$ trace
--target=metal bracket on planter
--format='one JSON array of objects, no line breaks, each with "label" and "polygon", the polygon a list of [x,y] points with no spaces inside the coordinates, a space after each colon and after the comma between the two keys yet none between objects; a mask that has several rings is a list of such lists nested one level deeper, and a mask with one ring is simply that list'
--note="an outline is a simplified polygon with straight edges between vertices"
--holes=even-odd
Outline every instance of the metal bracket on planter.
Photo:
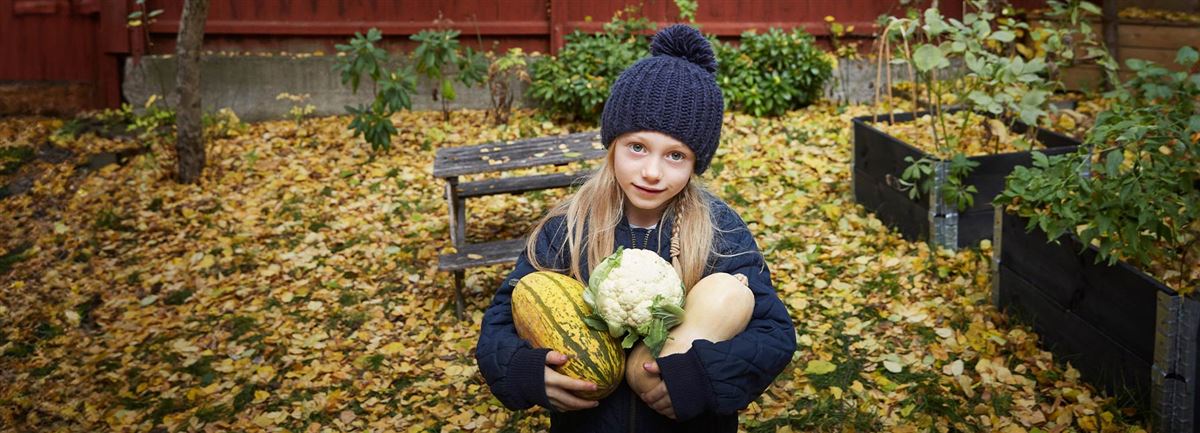
[{"label": "metal bracket on planter", "polygon": [[930,233],[929,241],[932,246],[957,250],[958,220],[957,209],[946,201],[941,193],[942,186],[946,184],[949,177],[949,161],[939,160],[934,163],[934,177],[930,195],[929,215]]},{"label": "metal bracket on planter", "polygon": [[993,234],[991,265],[991,292],[990,294],[992,305],[999,307],[1000,303],[1000,267],[1002,255],[1002,243],[1004,208],[1003,206],[995,206],[994,211]]},{"label": "metal bracket on planter", "polygon": [[1157,300],[1157,321],[1155,338],[1151,401],[1156,432],[1193,432],[1196,426],[1197,336],[1200,329],[1200,302],[1181,296],[1159,292]]}]

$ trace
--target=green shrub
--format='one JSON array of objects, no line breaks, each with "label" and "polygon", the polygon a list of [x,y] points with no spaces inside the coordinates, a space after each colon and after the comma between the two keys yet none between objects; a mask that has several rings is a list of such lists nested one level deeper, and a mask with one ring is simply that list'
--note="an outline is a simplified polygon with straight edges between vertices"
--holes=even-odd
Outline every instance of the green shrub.
[{"label": "green shrub", "polygon": [[718,79],[729,108],[759,116],[777,116],[793,109],[801,108],[814,102],[821,97],[825,82],[831,77],[833,66],[830,58],[814,44],[814,38],[799,28],[786,33],[777,28],[772,28],[762,35],[751,31],[742,34],[740,46],[736,47],[722,43],[714,44],[719,66]]},{"label": "green shrub", "polygon": [[350,85],[353,93],[357,92],[363,74],[367,75],[373,82],[374,101],[369,105],[361,104],[357,107],[345,106],[346,111],[353,116],[349,128],[353,130],[355,138],[361,136],[371,145],[373,150],[390,149],[392,136],[398,133],[391,121],[391,115],[405,109],[411,109],[411,94],[416,90],[416,75],[411,66],[389,71],[385,68],[389,58],[386,51],[373,45],[382,39],[382,32],[373,28],[365,35],[356,32],[349,44],[339,44],[334,47],[340,52],[335,70],[341,72],[341,81],[343,85]]},{"label": "green shrub", "polygon": [[1029,219],[1028,229],[1041,228],[1052,240],[1069,233],[1079,238],[1082,244],[1097,247],[1096,262],[1104,260],[1112,264],[1122,259],[1154,276],[1181,293],[1195,296],[1200,274],[1200,182],[1200,53],[1187,45],[1178,51],[1176,61],[1185,71],[1173,72],[1147,61],[1131,59],[1126,62],[1134,77],[1107,95],[1115,101],[1111,109],[1100,114],[1078,153],[1050,156],[1034,151],[1032,168],[1016,167],[1007,179],[1006,188],[993,202]]},{"label": "green shrub", "polygon": [[[448,102],[455,100],[457,96],[452,82],[457,81],[468,87],[476,86],[484,82],[488,63],[485,55],[468,47],[461,47],[457,38],[461,32],[454,30],[424,30],[409,38],[420,43],[413,53],[417,71],[435,82],[433,98],[441,101],[444,120],[449,121]],[[447,69],[450,65],[456,66],[458,74],[453,81],[449,75]]]},{"label": "green shrub", "polygon": [[537,58],[530,66],[532,73],[532,81],[527,94],[552,116],[573,121],[598,122],[611,85],[623,70],[639,59],[649,54],[649,39],[643,32],[654,27],[645,17],[622,19],[623,14],[633,14],[634,8],[616,13],[610,22],[605,24],[603,33],[589,34],[576,30],[565,37],[565,45],[558,56]]}]

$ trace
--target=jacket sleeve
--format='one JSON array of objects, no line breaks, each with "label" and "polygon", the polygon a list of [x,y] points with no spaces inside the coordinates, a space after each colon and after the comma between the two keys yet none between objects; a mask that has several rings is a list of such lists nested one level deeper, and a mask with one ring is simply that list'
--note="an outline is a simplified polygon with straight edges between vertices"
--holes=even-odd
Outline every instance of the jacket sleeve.
[{"label": "jacket sleeve", "polygon": [[660,358],[658,362],[678,420],[687,420],[707,411],[723,414],[734,414],[758,398],[790,362],[796,348],[795,330],[787,309],[777,295],[772,284],[769,270],[750,232],[739,216],[723,204],[714,207],[720,227],[717,251],[723,255],[716,258],[713,271],[746,275],[755,298],[752,317],[745,330],[729,340],[715,343],[698,339],[688,352]]},{"label": "jacket sleeve", "polygon": [[[553,410],[545,393],[544,378],[545,358],[550,349],[536,349],[517,335],[512,316],[511,301],[512,291],[521,278],[536,270],[522,251],[512,272],[505,278],[484,315],[475,355],[480,370],[492,392],[502,404],[513,410],[526,409],[536,404]],[[539,260],[557,256],[550,240],[551,224],[547,224],[539,236],[536,248]]]}]

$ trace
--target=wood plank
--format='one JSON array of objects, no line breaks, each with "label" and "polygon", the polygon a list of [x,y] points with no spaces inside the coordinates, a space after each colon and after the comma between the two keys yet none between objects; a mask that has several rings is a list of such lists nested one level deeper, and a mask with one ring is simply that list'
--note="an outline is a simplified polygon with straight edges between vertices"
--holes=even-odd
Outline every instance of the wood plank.
[{"label": "wood plank", "polygon": [[472,146],[465,146],[439,149],[435,157],[433,175],[438,178],[493,172],[548,165],[557,165],[603,157],[606,151],[599,143],[599,134],[594,131],[535,140],[524,140],[510,143],[495,142]]},{"label": "wood plank", "polygon": [[460,183],[458,197],[464,198],[513,193],[520,193],[530,191],[567,187],[587,177],[591,172],[581,172],[579,173],[562,173],[511,178],[492,179],[474,182]]},{"label": "wood plank", "polygon": [[1194,43],[1200,39],[1200,27],[1192,26],[1178,26],[1131,24],[1121,24],[1118,36],[1119,45],[1124,49],[1131,48],[1154,48],[1169,49],[1173,52],[1185,44]]},{"label": "wood plank", "polygon": [[[553,155],[558,155],[570,162],[592,158],[598,158],[602,156],[603,148],[585,148],[574,146],[559,147],[552,143],[535,147],[526,147],[514,149],[494,149],[489,152],[483,152],[476,154],[450,154],[439,160],[435,159],[435,175],[441,174],[444,169],[456,169],[482,173],[509,170],[514,168],[529,167],[541,165],[557,165],[563,162],[540,161]],[[597,152],[595,156],[584,152]]]},{"label": "wood plank", "polygon": [[464,245],[459,248],[457,253],[439,255],[438,266],[438,271],[458,271],[473,267],[511,263],[515,262],[518,256],[524,249],[526,239],[521,238]]},{"label": "wood plank", "polygon": [[[388,35],[411,35],[434,26],[429,22],[395,22],[351,21],[338,22],[310,21],[306,22],[231,20],[210,20],[205,27],[205,33],[211,35],[259,35],[282,36],[344,36],[366,28],[374,27]],[[526,21],[463,22],[457,22],[444,28],[453,29],[469,35],[517,35],[540,36],[546,34],[545,23],[541,21],[526,20]],[[176,19],[158,21],[148,27],[152,33],[176,33],[180,22]]]},{"label": "wood plank", "polygon": [[1121,55],[1120,60],[1121,65],[1125,65],[1128,59],[1138,59],[1152,61],[1159,65],[1171,70],[1177,71],[1182,70],[1181,66],[1175,63],[1177,48],[1173,49],[1139,48],[1121,47],[1120,53]]}]

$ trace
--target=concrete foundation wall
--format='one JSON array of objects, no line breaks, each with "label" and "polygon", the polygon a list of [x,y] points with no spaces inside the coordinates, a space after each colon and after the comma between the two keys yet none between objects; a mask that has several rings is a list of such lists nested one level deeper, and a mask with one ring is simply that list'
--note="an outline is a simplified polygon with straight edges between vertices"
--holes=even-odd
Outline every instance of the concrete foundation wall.
[{"label": "concrete foundation wall", "polygon": [[[303,57],[207,56],[202,59],[201,73],[203,106],[206,111],[229,107],[245,121],[284,118],[293,105],[293,101],[276,99],[280,93],[309,94],[309,99],[296,105],[313,104],[316,115],[345,115],[344,106],[370,102],[370,81],[365,78],[356,96],[340,82],[340,74],[333,69],[336,57]],[[137,107],[142,105],[153,94],[170,94],[174,86],[175,60],[172,56],[146,56],[137,67],[127,62],[123,90],[125,98]],[[831,100],[855,103],[869,103],[873,101],[876,72],[874,60],[843,61],[825,87],[825,96]],[[451,108],[487,109],[490,105],[490,97],[485,87],[466,88],[456,83],[457,99],[449,104]],[[420,78],[417,91],[412,100],[414,110],[441,110],[441,102],[433,100],[431,82]],[[534,106],[533,102],[524,96],[526,83],[514,82],[512,88],[517,97],[514,106]],[[893,68],[893,82],[907,79],[904,68]]]}]

